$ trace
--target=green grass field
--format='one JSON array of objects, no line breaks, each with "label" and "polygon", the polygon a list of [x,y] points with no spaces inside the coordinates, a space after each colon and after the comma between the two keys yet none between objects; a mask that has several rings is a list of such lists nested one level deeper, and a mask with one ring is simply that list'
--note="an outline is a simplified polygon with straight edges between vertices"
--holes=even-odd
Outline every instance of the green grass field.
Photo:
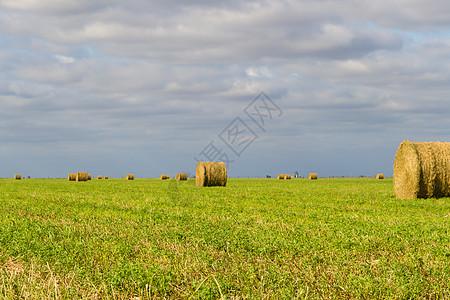
[{"label": "green grass field", "polygon": [[303,179],[284,180],[268,179],[229,179],[227,188],[197,188],[193,179],[180,183],[173,180],[141,179],[127,181],[123,179],[93,180],[89,182],[71,182],[61,179],[31,179],[23,180],[1,179],[0,184],[0,294],[2,298],[61,299],[85,298],[136,299],[184,298],[199,299],[277,299],[356,298],[439,299],[450,298],[450,199],[396,200],[391,179],[321,179],[314,181]]}]

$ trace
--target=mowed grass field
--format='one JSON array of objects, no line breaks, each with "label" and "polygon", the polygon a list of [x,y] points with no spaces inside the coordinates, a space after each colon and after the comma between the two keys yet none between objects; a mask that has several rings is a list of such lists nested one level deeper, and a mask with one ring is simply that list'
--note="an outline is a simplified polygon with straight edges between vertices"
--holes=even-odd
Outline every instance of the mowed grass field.
[{"label": "mowed grass field", "polygon": [[18,181],[7,179],[0,180],[0,298],[63,299],[82,298],[97,299],[176,299],[180,298],[201,299],[380,299],[441,299],[450,298],[450,198],[396,200],[391,179],[338,178],[311,181],[306,179],[281,180],[271,179],[229,179],[227,187],[197,188],[193,179],[183,183],[172,180],[144,179],[129,181],[122,179],[94,180],[87,182],[69,182],[65,179],[29,179]]}]

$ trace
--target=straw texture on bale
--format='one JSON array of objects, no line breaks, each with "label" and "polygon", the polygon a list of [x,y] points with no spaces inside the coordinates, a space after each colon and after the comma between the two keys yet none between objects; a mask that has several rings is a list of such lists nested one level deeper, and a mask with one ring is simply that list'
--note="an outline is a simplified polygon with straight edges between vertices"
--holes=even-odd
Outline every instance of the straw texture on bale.
[{"label": "straw texture on bale", "polygon": [[16,174],[14,178],[17,180],[21,180],[21,175],[20,174]]},{"label": "straw texture on bale", "polygon": [[163,180],[170,179],[170,176],[166,175],[162,174],[164,175],[160,175],[160,179]]},{"label": "straw texture on bale", "polygon": [[77,172],[76,175],[76,181],[88,181],[88,173],[86,172]]},{"label": "straw texture on bale", "polygon": [[284,179],[292,179],[291,175],[289,174],[285,174],[284,177]]},{"label": "straw texture on bale", "polygon": [[77,175],[76,173],[68,173],[68,181],[76,181]]},{"label": "straw texture on bale", "polygon": [[314,180],[318,179],[318,177],[317,173],[309,173],[308,179],[309,178],[310,180]]},{"label": "straw texture on bale", "polygon": [[134,174],[127,174],[126,176],[126,180],[134,180]]},{"label": "straw texture on bale", "polygon": [[401,143],[397,151],[394,164],[394,188],[397,199],[433,198],[450,197],[450,143],[436,142],[428,142],[414,143],[406,140]]},{"label": "straw texture on bale", "polygon": [[226,186],[227,180],[227,171],[226,166],[224,162],[204,162],[200,161],[197,165],[196,172],[196,186],[206,187],[217,186]]},{"label": "straw texture on bale", "polygon": [[98,174],[97,179],[102,179],[102,177],[103,176],[99,175]]},{"label": "straw texture on bale", "polygon": [[109,179],[109,177],[108,176],[104,176],[104,179]]},{"label": "straw texture on bale", "polygon": [[376,177],[376,179],[384,179],[384,174],[377,174]]},{"label": "straw texture on bale", "polygon": [[177,175],[176,173],[175,179],[178,180],[187,180],[187,176],[188,177],[186,173],[178,173]]},{"label": "straw texture on bale", "polygon": [[91,174],[88,174],[88,180],[92,180],[92,178]]},{"label": "straw texture on bale", "polygon": [[277,179],[284,179],[284,174],[278,174]]}]

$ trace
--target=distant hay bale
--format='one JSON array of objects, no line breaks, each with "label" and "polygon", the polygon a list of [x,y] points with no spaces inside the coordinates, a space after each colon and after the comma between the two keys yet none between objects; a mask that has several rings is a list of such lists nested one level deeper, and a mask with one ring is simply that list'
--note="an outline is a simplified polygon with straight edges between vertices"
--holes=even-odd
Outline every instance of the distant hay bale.
[{"label": "distant hay bale", "polygon": [[206,187],[217,186],[221,186],[225,187],[227,182],[227,171],[225,163],[221,162],[204,162],[200,161],[197,165],[196,172],[196,186]]},{"label": "distant hay bale", "polygon": [[291,175],[289,174],[285,174],[284,177],[284,179],[292,179]]},{"label": "distant hay bale", "polygon": [[170,178],[170,176],[166,175],[162,174],[164,175],[160,175],[160,179],[163,180],[171,179]]},{"label": "distant hay bale", "polygon": [[376,175],[376,179],[384,179],[384,174],[380,174],[382,173]]},{"label": "distant hay bale", "polygon": [[76,181],[77,175],[76,173],[68,173],[68,181]]},{"label": "distant hay bale", "polygon": [[284,174],[278,174],[277,179],[284,179]]},{"label": "distant hay bale", "polygon": [[427,142],[415,143],[405,140],[400,144],[395,157],[394,168],[394,188],[397,199],[433,198],[450,197],[450,143],[436,142]]},{"label": "distant hay bale", "polygon": [[102,179],[102,177],[103,176],[99,175],[98,174],[97,179]]},{"label": "distant hay bale", "polygon": [[88,174],[88,180],[92,180],[92,178],[91,174]]},{"label": "distant hay bale", "polygon": [[318,178],[318,177],[317,173],[309,173],[308,179],[313,180],[317,180]]},{"label": "distant hay bale", "polygon": [[126,176],[126,180],[134,180],[135,178],[134,179],[134,174],[127,174]]},{"label": "distant hay bale", "polygon": [[76,181],[88,181],[88,173],[86,172],[77,172],[76,175]]},{"label": "distant hay bale", "polygon": [[16,179],[14,180],[21,180],[21,175],[20,174],[16,174],[14,178]]},{"label": "distant hay bale", "polygon": [[175,179],[178,180],[187,180],[188,177],[186,173],[178,173],[177,175],[176,173]]},{"label": "distant hay bale", "polygon": [[104,176],[104,179],[109,179],[109,177],[108,176]]}]

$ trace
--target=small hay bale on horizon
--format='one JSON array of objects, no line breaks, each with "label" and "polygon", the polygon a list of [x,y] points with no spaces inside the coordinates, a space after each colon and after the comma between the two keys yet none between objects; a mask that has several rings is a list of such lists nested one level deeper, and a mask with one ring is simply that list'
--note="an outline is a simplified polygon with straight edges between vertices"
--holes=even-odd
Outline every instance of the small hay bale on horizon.
[{"label": "small hay bale on horizon", "polygon": [[277,179],[284,179],[284,174],[278,174],[277,177]]},{"label": "small hay bale on horizon", "polygon": [[77,174],[75,173],[68,173],[68,181],[76,181]]},{"label": "small hay bale on horizon", "polygon": [[285,174],[284,177],[284,179],[292,179],[292,176],[289,174]]},{"label": "small hay bale on horizon", "polygon": [[175,180],[187,180],[188,178],[187,173],[178,173],[177,175],[176,173]]},{"label": "small hay bale on horizon", "polygon": [[134,174],[127,174],[126,176],[126,180],[134,180],[135,178],[134,179]]},{"label": "small hay bale on horizon", "polygon": [[88,180],[92,180],[92,175],[90,174],[88,174]]},{"label": "small hay bale on horizon", "polygon": [[21,180],[22,179],[21,174],[15,174],[14,179],[17,180]]},{"label": "small hay bale on horizon", "polygon": [[318,178],[318,177],[317,173],[309,173],[308,179],[313,180],[317,180]]},{"label": "small hay bale on horizon", "polygon": [[433,198],[450,197],[450,143],[438,142],[413,142],[406,140],[400,144],[395,157],[394,168],[394,189],[397,199]]},{"label": "small hay bale on horizon", "polygon": [[204,162],[200,161],[197,165],[196,172],[196,186],[200,187],[204,187],[221,186],[225,187],[227,182],[227,171],[226,166],[224,162]]},{"label": "small hay bale on horizon", "polygon": [[109,179],[109,176],[104,176],[104,179]]},{"label": "small hay bale on horizon", "polygon": [[160,179],[163,180],[171,179],[170,178],[170,176],[163,174],[161,176],[160,174]]},{"label": "small hay bale on horizon", "polygon": [[384,174],[381,173],[376,175],[376,179],[384,179]]},{"label": "small hay bale on horizon", "polygon": [[103,176],[99,175],[98,174],[97,179],[102,179],[102,177]]},{"label": "small hay bale on horizon", "polygon": [[76,180],[77,182],[82,181],[88,181],[88,173],[86,172],[77,172],[76,175]]}]

